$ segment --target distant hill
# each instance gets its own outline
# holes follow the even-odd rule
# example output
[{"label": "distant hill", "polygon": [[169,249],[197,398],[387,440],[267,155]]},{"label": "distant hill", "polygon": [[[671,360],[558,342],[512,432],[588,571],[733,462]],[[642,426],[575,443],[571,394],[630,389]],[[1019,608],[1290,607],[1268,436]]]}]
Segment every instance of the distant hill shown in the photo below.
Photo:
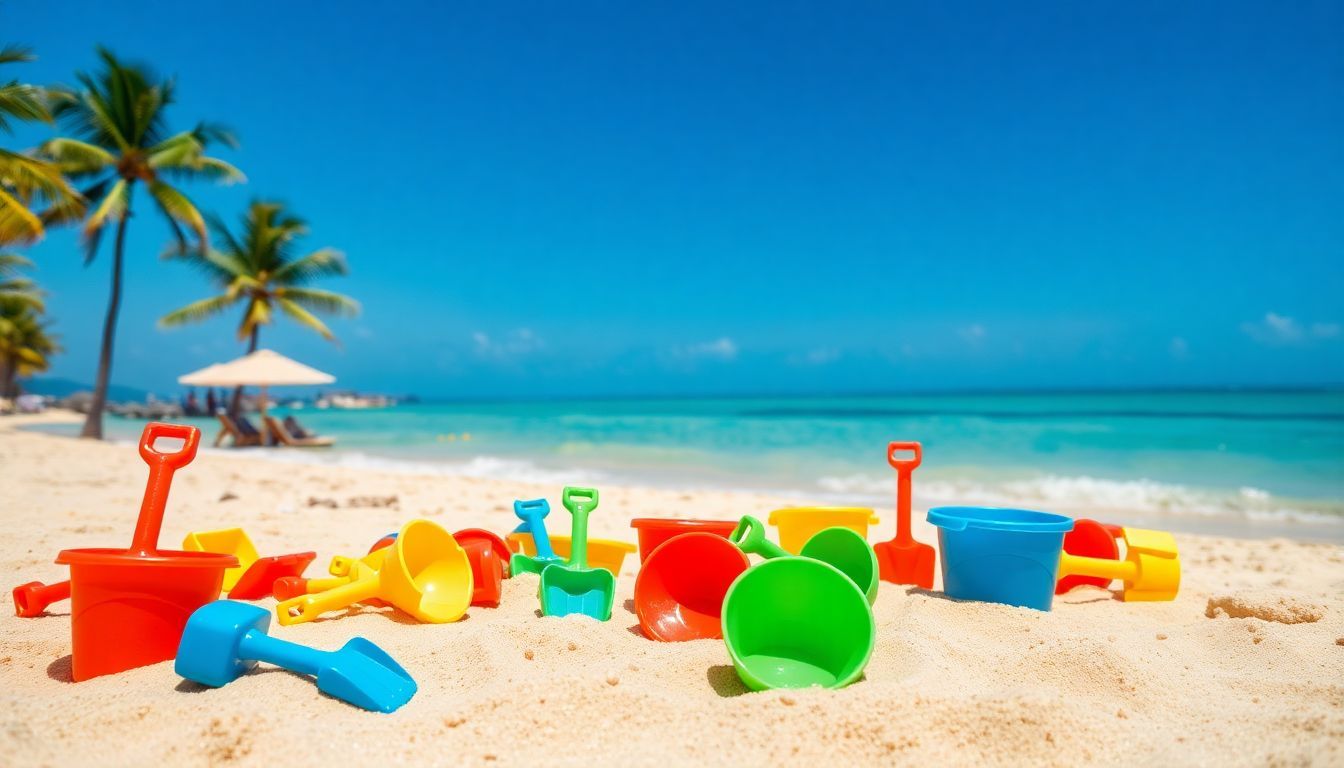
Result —
[{"label": "distant hill", "polygon": [[[22,386],[24,392],[61,398],[80,391],[92,391],[93,385],[62,378],[38,377],[24,380]],[[113,384],[109,388],[108,397],[111,402],[144,402],[151,393],[141,389]]]}]

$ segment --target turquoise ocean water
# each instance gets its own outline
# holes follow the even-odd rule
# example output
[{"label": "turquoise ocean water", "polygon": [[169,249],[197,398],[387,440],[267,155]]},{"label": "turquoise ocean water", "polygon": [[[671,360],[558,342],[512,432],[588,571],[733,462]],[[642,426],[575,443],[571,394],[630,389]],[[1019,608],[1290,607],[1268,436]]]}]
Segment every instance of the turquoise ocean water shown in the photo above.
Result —
[{"label": "turquoise ocean water", "polygon": [[[948,503],[1019,505],[1170,529],[1344,541],[1344,392],[1255,393],[1018,394],[857,397],[612,400],[419,404],[372,411],[299,410],[298,415],[310,428],[339,437],[336,451],[248,450],[275,459],[562,483],[622,484],[763,491],[811,501],[869,504],[881,512],[892,505],[895,475],[884,460],[886,442],[895,439],[920,440],[925,460],[915,477],[916,508]],[[138,435],[138,422],[109,418],[111,435],[129,441]],[[214,423],[198,422],[213,436]]]}]

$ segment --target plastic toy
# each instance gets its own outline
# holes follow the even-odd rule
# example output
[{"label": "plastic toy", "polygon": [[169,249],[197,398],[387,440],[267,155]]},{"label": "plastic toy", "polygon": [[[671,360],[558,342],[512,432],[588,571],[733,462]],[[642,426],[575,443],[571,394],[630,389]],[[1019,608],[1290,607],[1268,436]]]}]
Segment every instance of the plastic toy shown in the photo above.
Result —
[{"label": "plastic toy", "polygon": [[723,603],[723,637],[738,676],[752,690],[817,686],[838,689],[860,678],[875,645],[875,624],[871,607],[855,583],[833,566],[812,558],[788,556],[766,561],[747,570],[730,587]]},{"label": "plastic toy", "polygon": [[412,521],[402,528],[392,546],[376,551],[386,553],[380,568],[347,584],[316,594],[299,596],[280,602],[276,608],[279,624],[286,625],[310,621],[323,613],[375,598],[381,599],[422,622],[443,623],[459,620],[470,604],[473,587],[471,567],[466,553],[447,531],[431,521],[421,519]]},{"label": "plastic toy", "polygon": [[641,563],[645,562],[656,548],[672,537],[690,532],[704,532],[714,534],[726,539],[736,526],[736,521],[692,520],[657,518],[642,518],[632,520],[630,524],[638,533],[639,556]]},{"label": "plastic toy", "polygon": [[[78,681],[172,659],[189,616],[198,608],[219,596],[225,570],[238,564],[232,555],[157,549],[157,543],[174,471],[188,464],[196,454],[201,433],[194,427],[154,422],[144,427],[138,450],[151,469],[130,549],[76,549],[61,551],[55,562],[70,565],[72,602],[72,679]],[[183,439],[183,447],[175,453],[161,453],[152,446],[160,438]]]},{"label": "plastic toy", "polygon": [[507,545],[497,535],[482,529],[464,529],[454,533],[454,538],[468,554],[473,576],[472,606],[498,607],[500,600],[506,560],[500,554],[501,549],[508,554]]},{"label": "plastic toy", "polygon": [[540,574],[548,564],[565,562],[553,549],[543,520],[550,512],[549,504],[546,499],[514,500],[514,514],[523,521],[509,537],[512,542],[515,536],[531,540],[534,546],[527,550],[527,554],[513,554],[510,559],[510,574],[515,575],[521,573],[529,573]]},{"label": "plastic toy", "polygon": [[[834,527],[817,532],[805,542],[798,556],[813,558],[832,565],[851,579],[862,592],[870,605],[874,603],[878,595],[879,569],[873,550],[857,533],[848,528]],[[728,539],[744,552],[770,559],[789,556],[788,552],[766,539],[764,526],[758,518],[744,515]]]},{"label": "plastic toy", "polygon": [[314,678],[318,689],[324,693],[367,710],[390,713],[409,701],[417,691],[417,685],[406,670],[376,645],[362,638],[353,638],[337,651],[322,651],[268,636],[270,613],[258,607],[228,600],[220,600],[201,607],[188,620],[177,654],[174,671],[182,677],[212,687],[221,687],[237,679],[263,661]]},{"label": "plastic toy", "polygon": [[[890,442],[887,451],[887,458],[892,467],[897,470],[897,512],[896,535],[893,540],[874,545],[882,580],[897,584],[914,585],[924,589],[932,589],[934,580],[935,552],[932,546],[918,542],[913,538],[911,528],[911,491],[913,470],[920,465],[922,458],[922,447],[919,442]],[[913,459],[898,459],[896,455],[905,451],[913,451]]]},{"label": "plastic toy", "polygon": [[[1119,559],[1119,550],[1115,540],[1122,535],[1121,527],[1104,525],[1096,521],[1088,519],[1075,519],[1073,530],[1065,535],[1063,543],[1063,550],[1069,554],[1086,557],[1114,560]],[[1067,575],[1058,579],[1055,589],[1055,595],[1063,594],[1079,586],[1091,585],[1103,588],[1108,587],[1112,580],[1104,577],[1073,575]]]},{"label": "plastic toy", "polygon": [[510,577],[509,562],[513,552],[506,541],[494,532],[480,528],[467,528],[454,532],[454,538],[460,543],[470,539],[477,539],[488,542],[501,564],[502,568],[502,578],[506,579]]},{"label": "plastic toy", "polygon": [[256,548],[244,530],[239,528],[188,533],[183,542],[183,549],[187,551],[198,551],[234,555],[241,565],[226,571],[223,588],[231,599],[256,600],[271,596],[274,582],[279,578],[299,576],[316,557],[315,551],[275,556],[259,557]]},{"label": "plastic toy", "polygon": [[678,641],[722,637],[722,606],[729,587],[751,565],[746,555],[726,538],[715,533],[700,531],[676,535],[664,541],[644,560],[635,582],[633,600],[640,627],[650,639],[662,641]]},{"label": "plastic toy", "polygon": [[1080,557],[1065,552],[1061,553],[1058,572],[1059,576],[1080,575],[1119,580],[1123,582],[1121,597],[1125,602],[1144,601],[1165,601],[1174,600],[1179,590],[1180,578],[1180,560],[1174,537],[1169,532],[1125,527],[1120,529],[1126,546],[1124,560],[1115,560]]},{"label": "plastic toy", "polygon": [[845,527],[853,530],[866,540],[869,526],[877,524],[879,519],[871,509],[846,507],[800,507],[774,510],[769,514],[768,523],[778,528],[780,545],[790,554],[797,554],[805,542],[820,530],[831,527]]},{"label": "plastic toy", "polygon": [[589,568],[587,562],[587,524],[589,513],[599,505],[598,491],[590,488],[566,487],[563,492],[562,503],[572,514],[572,552],[568,564],[550,564],[541,572],[540,597],[542,614],[548,616],[563,616],[571,614],[582,614],[604,621],[610,619],[614,599],[615,578],[612,572],[601,568]]},{"label": "plastic toy", "polygon": [[[637,551],[636,544],[614,540],[588,538],[587,543],[587,556],[590,567],[606,569],[616,576],[621,571],[625,558]],[[505,537],[511,549],[530,555],[536,551],[529,535],[514,532]],[[571,552],[571,537],[558,535],[548,538],[553,550],[562,564],[566,562]]]},{"label": "plastic toy", "polygon": [[[288,600],[302,595],[323,592],[351,582],[366,574],[355,567],[344,557],[334,557],[327,568],[332,577],[311,579],[300,577],[283,577],[276,580],[272,587],[272,592],[277,601]],[[396,541],[397,535],[394,531],[378,539],[370,548],[367,554],[359,559],[359,563],[367,566],[374,571],[380,568],[386,554],[384,550]],[[363,604],[373,606],[386,606],[384,602],[376,598],[371,598]]]},{"label": "plastic toy", "polygon": [[12,592],[16,616],[23,617],[34,617],[42,615],[46,608],[53,603],[65,600],[70,598],[70,582],[66,580],[48,585],[34,581],[15,587]]},{"label": "plastic toy", "polygon": [[1073,529],[1074,521],[1062,515],[1028,510],[978,507],[941,507],[928,510],[928,521],[938,526],[944,589],[949,596],[959,599],[995,602],[1049,611],[1059,576],[1084,575],[1125,581],[1124,600],[1169,600],[1175,597],[1179,584],[1179,560],[1173,538],[1166,532],[1124,529],[1124,537],[1129,548],[1124,561],[1077,557],[1063,553],[1064,535]]}]

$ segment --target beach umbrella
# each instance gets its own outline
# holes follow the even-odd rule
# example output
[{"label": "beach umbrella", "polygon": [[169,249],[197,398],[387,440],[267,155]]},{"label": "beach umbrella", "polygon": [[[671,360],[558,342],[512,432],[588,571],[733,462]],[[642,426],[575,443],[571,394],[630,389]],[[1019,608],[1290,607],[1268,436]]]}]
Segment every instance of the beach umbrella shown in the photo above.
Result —
[{"label": "beach umbrella", "polygon": [[267,388],[273,386],[297,386],[330,384],[336,380],[333,376],[298,362],[269,349],[261,349],[229,362],[217,363],[179,377],[178,383],[191,386],[258,386],[261,390],[261,415],[265,422],[267,402]]}]

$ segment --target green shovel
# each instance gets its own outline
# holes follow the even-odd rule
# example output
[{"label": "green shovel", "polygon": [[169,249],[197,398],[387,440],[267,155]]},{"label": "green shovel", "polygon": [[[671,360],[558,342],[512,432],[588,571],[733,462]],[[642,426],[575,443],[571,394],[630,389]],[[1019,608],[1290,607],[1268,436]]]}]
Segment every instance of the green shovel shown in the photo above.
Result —
[{"label": "green shovel", "polygon": [[[872,548],[860,534],[846,527],[834,527],[821,530],[808,539],[799,552],[799,556],[818,560],[833,566],[850,578],[864,594],[869,604],[874,604],[878,594],[880,571],[876,556]],[[792,556],[789,552],[766,538],[764,524],[754,516],[743,516],[729,538],[744,552],[770,559]]]},{"label": "green shovel", "polygon": [[572,513],[571,550],[568,564],[549,564],[541,572],[540,597],[542,613],[548,616],[563,616],[576,613],[590,616],[602,622],[610,619],[614,600],[615,577],[609,570],[587,567],[587,521],[589,513],[598,505],[598,493],[595,489],[568,487],[563,490],[562,503]]}]

